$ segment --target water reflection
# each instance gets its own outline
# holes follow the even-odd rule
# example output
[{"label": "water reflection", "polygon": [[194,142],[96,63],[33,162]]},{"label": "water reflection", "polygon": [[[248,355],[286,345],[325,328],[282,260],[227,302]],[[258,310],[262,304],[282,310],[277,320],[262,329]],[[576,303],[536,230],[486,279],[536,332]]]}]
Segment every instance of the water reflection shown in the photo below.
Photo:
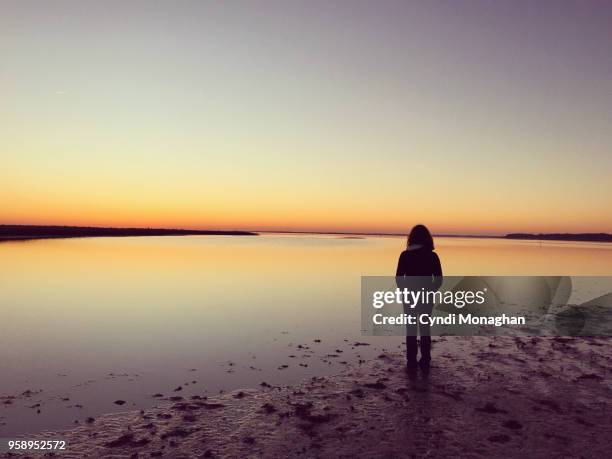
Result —
[{"label": "water reflection", "polygon": [[[381,348],[396,349],[401,337],[368,338],[373,346],[352,346],[360,337],[360,276],[365,275],[392,275],[404,238],[380,238],[348,239],[335,236],[268,235],[252,238],[214,236],[71,239],[0,243],[0,375],[0,396],[16,396],[13,402],[0,405],[0,436],[59,427],[104,412],[156,404],[153,393],[169,394],[180,385],[182,394],[208,393],[262,383],[289,384],[311,375],[339,372],[346,363],[373,356]],[[612,275],[612,251],[609,246],[583,243],[540,243],[486,239],[437,238],[437,250],[449,275]],[[113,403],[117,398],[128,402],[121,408]],[[32,391],[29,397],[19,397],[26,391]]]}]

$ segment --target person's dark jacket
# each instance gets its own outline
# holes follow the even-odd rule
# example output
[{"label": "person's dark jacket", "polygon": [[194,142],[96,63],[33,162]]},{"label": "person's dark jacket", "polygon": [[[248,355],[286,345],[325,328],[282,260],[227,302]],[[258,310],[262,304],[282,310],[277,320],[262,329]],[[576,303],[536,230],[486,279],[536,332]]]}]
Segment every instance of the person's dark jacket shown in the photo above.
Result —
[{"label": "person's dark jacket", "polygon": [[431,283],[427,288],[436,291],[442,285],[442,271],[440,261],[438,255],[433,251],[426,248],[417,248],[415,249],[407,249],[400,254],[396,271],[396,277],[413,276],[431,277]]}]

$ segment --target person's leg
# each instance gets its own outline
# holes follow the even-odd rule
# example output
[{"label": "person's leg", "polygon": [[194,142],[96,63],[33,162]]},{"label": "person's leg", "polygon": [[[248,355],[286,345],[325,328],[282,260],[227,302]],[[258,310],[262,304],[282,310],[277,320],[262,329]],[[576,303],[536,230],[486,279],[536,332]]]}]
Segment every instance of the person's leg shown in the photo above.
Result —
[{"label": "person's leg", "polygon": [[[431,345],[430,326],[427,322],[426,324],[420,323],[419,326],[420,342],[421,358],[419,362],[420,366],[424,372],[428,371],[430,365],[431,357]],[[431,308],[424,308],[423,314],[431,315]]]},{"label": "person's leg", "polygon": [[[416,320],[414,324],[406,324],[406,353],[407,365],[409,369],[416,368],[417,362],[417,354],[418,350],[417,337],[417,332],[418,330]],[[405,306],[403,311],[416,319],[411,309]]]},{"label": "person's leg", "polygon": [[416,367],[417,361],[417,340],[416,336],[406,335],[406,354],[407,362],[408,366],[412,366]]},{"label": "person's leg", "polygon": [[431,337],[427,335],[421,335],[420,342],[421,357],[421,361],[428,364],[431,360]]}]

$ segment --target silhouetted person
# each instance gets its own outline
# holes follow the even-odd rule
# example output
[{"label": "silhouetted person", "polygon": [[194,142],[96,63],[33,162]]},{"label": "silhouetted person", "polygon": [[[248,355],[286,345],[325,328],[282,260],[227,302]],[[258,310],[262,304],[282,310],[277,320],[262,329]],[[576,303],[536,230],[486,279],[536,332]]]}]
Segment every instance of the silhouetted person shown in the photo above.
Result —
[{"label": "silhouetted person", "polygon": [[[397,287],[413,290],[419,290],[423,288],[427,291],[436,291],[442,283],[442,271],[439,257],[434,251],[433,239],[428,229],[423,225],[416,225],[412,229],[408,238],[406,250],[402,252],[399,258],[396,273]],[[405,304],[404,312],[415,317],[417,324],[406,326],[406,334],[407,370],[412,373],[416,372],[417,364],[417,335],[420,331],[420,340],[421,358],[418,364],[424,373],[428,374],[431,357],[431,341],[429,325],[419,324],[418,317],[423,314],[431,315],[433,304],[420,304],[413,308]],[[410,276],[420,276],[411,280]]]}]

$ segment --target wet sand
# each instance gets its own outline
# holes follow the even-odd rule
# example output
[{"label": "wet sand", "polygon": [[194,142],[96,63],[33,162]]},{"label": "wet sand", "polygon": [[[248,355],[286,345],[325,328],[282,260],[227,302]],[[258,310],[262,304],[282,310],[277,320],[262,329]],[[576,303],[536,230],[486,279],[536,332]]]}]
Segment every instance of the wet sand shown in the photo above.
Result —
[{"label": "wet sand", "polygon": [[69,440],[69,449],[62,457],[455,457],[606,457],[611,445],[609,434],[612,430],[610,373],[612,369],[612,353],[609,339],[589,338],[449,338],[437,338],[435,345],[436,360],[429,377],[412,379],[405,373],[402,356],[398,353],[383,353],[372,361],[350,367],[336,376],[309,379],[297,386],[275,387],[267,385],[212,397],[199,396],[167,398],[152,409],[101,416],[71,430],[39,434],[36,438],[63,438]]}]

